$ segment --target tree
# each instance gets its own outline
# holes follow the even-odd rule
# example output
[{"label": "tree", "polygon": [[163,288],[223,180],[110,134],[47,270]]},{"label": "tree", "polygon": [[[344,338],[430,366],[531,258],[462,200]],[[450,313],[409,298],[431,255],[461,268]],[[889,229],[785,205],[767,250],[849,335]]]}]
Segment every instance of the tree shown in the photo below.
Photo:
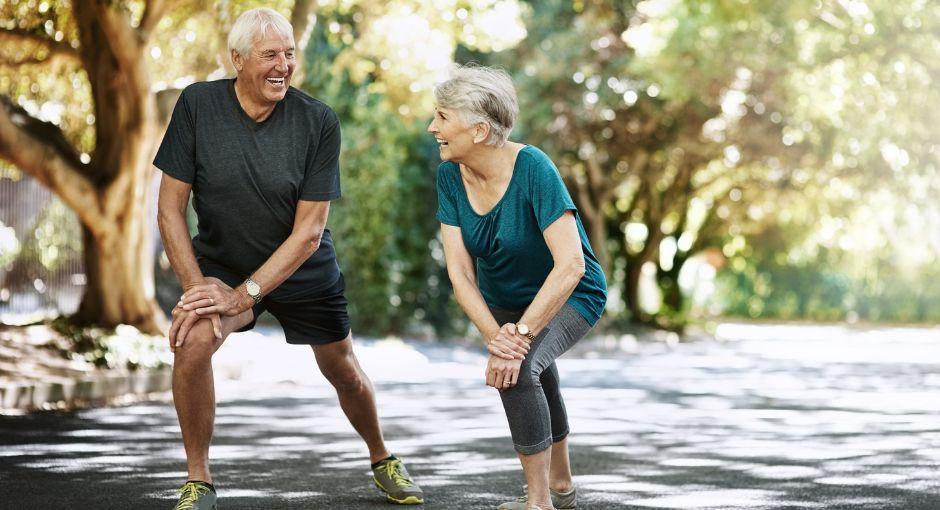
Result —
[{"label": "tree", "polygon": [[[419,35],[429,39],[422,51],[441,72],[450,61],[456,39],[475,37],[480,47],[520,35],[460,31],[465,26],[474,28],[474,18],[514,3],[481,1],[465,6],[454,0],[449,10],[469,19],[470,23],[419,2],[315,2],[311,0],[260,2],[255,0],[206,2],[191,0],[76,0],[72,2],[20,2],[0,4],[0,17],[14,21],[0,29],[0,157],[32,176],[53,191],[78,215],[83,231],[87,286],[75,322],[108,325],[128,323],[156,333],[164,319],[153,299],[153,261],[150,238],[152,156],[180,87],[195,80],[217,78],[231,73],[225,38],[233,20],[243,10],[263,5],[277,9],[292,20],[301,56],[314,26],[314,4],[324,17],[320,29],[342,38],[347,51],[334,55],[338,61],[320,69],[328,79],[335,70],[356,77],[349,85],[356,88],[368,75],[372,94],[387,107],[388,114],[414,119],[430,105],[428,92],[436,75],[427,75],[423,86],[415,89],[405,80],[422,72],[402,65],[388,66],[388,62],[423,66],[430,61],[400,56]],[[355,28],[356,39],[340,30],[340,21]],[[301,62],[293,85],[300,86],[305,73]],[[390,145],[376,146],[387,153]]]}]

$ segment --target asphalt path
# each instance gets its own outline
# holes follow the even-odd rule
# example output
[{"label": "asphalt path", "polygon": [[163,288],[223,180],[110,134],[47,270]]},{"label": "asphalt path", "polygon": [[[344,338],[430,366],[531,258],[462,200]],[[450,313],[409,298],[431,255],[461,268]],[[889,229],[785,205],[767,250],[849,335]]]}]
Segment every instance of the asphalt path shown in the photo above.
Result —
[{"label": "asphalt path", "polygon": [[[571,456],[582,509],[940,509],[937,463],[940,458],[940,329],[898,329],[866,330],[833,327],[790,327],[725,325],[716,339],[684,343],[634,341],[631,336],[590,338],[558,362],[571,425]],[[365,448],[345,419],[330,388],[318,373],[309,350],[284,344],[275,330],[234,336],[215,359],[219,403],[211,457],[222,509],[390,509],[370,482]],[[365,340],[356,345],[363,366],[375,382],[383,425],[391,449],[403,459],[427,495],[426,509],[491,509],[519,493],[522,479],[497,394],[482,383],[482,350],[391,340]],[[170,509],[185,472],[178,427],[168,395],[154,401],[103,409],[0,417],[0,509]]]}]

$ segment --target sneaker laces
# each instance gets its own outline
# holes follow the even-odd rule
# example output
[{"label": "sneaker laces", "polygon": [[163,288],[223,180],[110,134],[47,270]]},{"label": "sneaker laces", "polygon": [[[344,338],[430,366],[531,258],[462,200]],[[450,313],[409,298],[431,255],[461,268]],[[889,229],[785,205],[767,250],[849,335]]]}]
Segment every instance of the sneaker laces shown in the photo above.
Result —
[{"label": "sneaker laces", "polygon": [[194,483],[187,483],[180,489],[181,497],[175,510],[192,510],[199,497],[208,493],[209,489],[202,485]]},{"label": "sneaker laces", "polygon": [[403,465],[400,459],[395,459],[385,464],[384,469],[391,480],[399,487],[410,487],[414,485],[412,481],[405,476],[402,472]]}]

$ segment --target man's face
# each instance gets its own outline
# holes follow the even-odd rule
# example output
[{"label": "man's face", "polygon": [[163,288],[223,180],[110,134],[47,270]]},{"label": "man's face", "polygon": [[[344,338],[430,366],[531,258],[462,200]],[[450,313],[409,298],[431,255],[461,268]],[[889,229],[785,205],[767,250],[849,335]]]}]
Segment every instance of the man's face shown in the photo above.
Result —
[{"label": "man's face", "polygon": [[248,92],[254,100],[260,103],[276,103],[285,97],[296,64],[294,42],[291,37],[269,29],[262,39],[255,42],[247,58],[243,58],[235,52],[235,61],[238,80],[242,82],[242,90]]}]

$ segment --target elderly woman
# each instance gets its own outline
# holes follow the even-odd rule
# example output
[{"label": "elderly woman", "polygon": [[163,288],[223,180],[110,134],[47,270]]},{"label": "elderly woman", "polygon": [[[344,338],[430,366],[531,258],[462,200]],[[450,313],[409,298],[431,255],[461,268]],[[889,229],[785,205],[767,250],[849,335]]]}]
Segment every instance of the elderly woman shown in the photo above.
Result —
[{"label": "elderly woman", "polygon": [[606,302],[606,282],[571,198],[550,158],[536,147],[507,141],[518,112],[515,90],[506,72],[483,67],[457,67],[449,80],[435,88],[437,110],[428,130],[438,140],[442,163],[438,169],[437,186],[442,236],[448,272],[457,301],[481,334],[491,355],[486,368],[486,384],[499,390],[514,443],[527,483],[527,493],[515,502],[504,503],[499,509],[575,509],[575,492],[570,471],[566,438],[569,431],[555,359],[568,350],[598,322]]}]

